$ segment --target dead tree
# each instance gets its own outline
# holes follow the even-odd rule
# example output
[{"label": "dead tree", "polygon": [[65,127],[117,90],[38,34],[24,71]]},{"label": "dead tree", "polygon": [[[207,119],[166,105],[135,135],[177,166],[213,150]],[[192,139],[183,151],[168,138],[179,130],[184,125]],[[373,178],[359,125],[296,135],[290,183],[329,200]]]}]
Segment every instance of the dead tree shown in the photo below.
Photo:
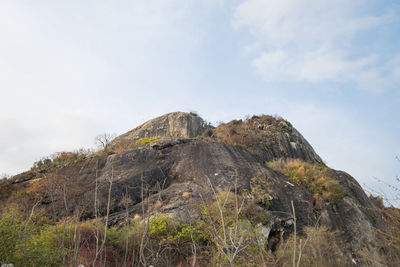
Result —
[{"label": "dead tree", "polygon": [[105,154],[108,154],[108,148],[109,144],[114,137],[114,135],[112,134],[106,133],[102,133],[104,134],[97,135],[95,138],[95,143],[99,148],[103,150]]}]

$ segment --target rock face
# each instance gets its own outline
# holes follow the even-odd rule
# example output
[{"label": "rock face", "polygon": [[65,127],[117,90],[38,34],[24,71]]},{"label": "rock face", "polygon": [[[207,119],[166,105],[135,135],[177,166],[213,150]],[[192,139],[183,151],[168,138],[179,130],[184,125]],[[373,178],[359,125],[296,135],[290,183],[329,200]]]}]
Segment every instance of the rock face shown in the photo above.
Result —
[{"label": "rock face", "polygon": [[199,136],[206,134],[207,130],[213,129],[212,127],[207,125],[202,118],[201,118],[196,114],[192,113],[176,112],[172,112],[174,113],[169,113],[146,122],[140,126],[114,139],[110,144],[111,147],[119,142],[128,140],[133,142],[141,138],[164,137],[168,137],[191,138]]},{"label": "rock face", "polygon": [[223,141],[227,143],[237,144],[245,146],[253,154],[258,156],[261,161],[270,161],[281,158],[296,158],[307,161],[322,163],[322,159],[317,154],[312,147],[298,131],[287,121],[281,118],[276,118],[266,115],[252,117],[245,120],[237,120],[221,125],[216,128],[216,136]]},{"label": "rock face", "polygon": [[[199,216],[194,207],[206,199],[213,199],[213,189],[236,192],[252,191],[252,183],[257,182],[257,188],[270,197],[268,206],[257,206],[258,212],[267,214],[270,219],[267,225],[260,225],[262,234],[268,241],[269,249],[274,250],[282,236],[287,237],[293,230],[293,222],[291,206],[292,200],[296,211],[297,226],[301,229],[305,226],[327,225],[340,233],[337,243],[342,250],[343,256],[350,263],[353,256],[362,253],[372,253],[377,260],[373,263],[364,262],[365,266],[385,266],[389,260],[399,260],[399,255],[389,258],[381,249],[376,229],[382,229],[386,227],[381,215],[371,199],[367,197],[361,187],[353,177],[341,171],[333,171],[334,177],[346,191],[346,196],[338,202],[325,202],[317,208],[313,194],[306,187],[294,185],[287,176],[268,167],[264,162],[280,158],[295,158],[321,165],[322,160],[308,143],[290,123],[278,118],[257,116],[245,121],[236,121],[214,128],[207,125],[199,116],[178,112],[164,115],[148,122],[116,138],[112,143],[113,146],[122,140],[134,141],[144,137],[164,137],[147,145],[111,155],[91,156],[58,169],[47,171],[46,179],[38,178],[44,182],[58,181],[54,186],[63,181],[69,185],[66,196],[69,202],[68,208],[64,207],[65,195],[52,195],[57,189],[45,194],[42,206],[50,211],[57,210],[59,217],[74,214],[79,207],[88,207],[79,211],[83,218],[93,218],[92,206],[97,179],[101,214],[105,214],[109,186],[112,179],[110,224],[118,225],[123,224],[127,209],[130,217],[145,210],[153,214],[161,213],[183,221],[188,221]],[[28,173],[16,178],[15,183],[26,183],[35,176]],[[123,208],[122,199],[127,196],[132,200]]]}]

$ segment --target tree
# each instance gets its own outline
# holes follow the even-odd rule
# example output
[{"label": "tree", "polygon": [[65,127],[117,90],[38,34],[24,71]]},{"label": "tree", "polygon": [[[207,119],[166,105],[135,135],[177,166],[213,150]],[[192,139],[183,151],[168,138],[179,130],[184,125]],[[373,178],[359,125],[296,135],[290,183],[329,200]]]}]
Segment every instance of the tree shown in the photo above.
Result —
[{"label": "tree", "polygon": [[108,146],[112,139],[114,139],[115,134],[103,133],[98,135],[95,138],[95,143],[99,148],[103,150],[105,154],[108,154]]}]

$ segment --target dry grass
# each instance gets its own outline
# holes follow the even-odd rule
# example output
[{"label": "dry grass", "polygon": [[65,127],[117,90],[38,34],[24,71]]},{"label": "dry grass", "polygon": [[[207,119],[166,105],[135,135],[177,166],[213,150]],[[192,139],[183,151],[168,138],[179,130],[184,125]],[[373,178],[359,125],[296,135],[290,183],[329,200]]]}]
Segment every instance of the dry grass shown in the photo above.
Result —
[{"label": "dry grass", "polygon": [[189,192],[183,192],[182,195],[183,198],[187,198],[190,197],[191,193]]},{"label": "dry grass", "polygon": [[133,216],[133,220],[136,221],[140,221],[142,217],[140,216],[142,215],[136,214]]},{"label": "dry grass", "polygon": [[[151,138],[144,137],[137,140],[136,141],[124,138],[125,139],[119,139],[115,140],[109,148],[109,152],[112,153],[120,153],[131,150],[136,148],[145,146],[148,144],[161,138],[160,136],[157,136],[153,137],[149,137]],[[98,152],[102,154],[102,151]]]},{"label": "dry grass", "polygon": [[334,172],[323,164],[316,163],[304,162],[298,159],[281,159],[267,163],[268,167],[280,172],[289,177],[292,183],[305,187],[312,192],[317,203],[326,201],[331,202],[336,202],[343,198],[346,194],[345,190],[335,178]]},{"label": "dry grass", "polygon": [[278,133],[287,132],[291,132],[292,128],[291,124],[281,118],[275,118],[271,116],[267,115],[262,115],[260,116],[254,116],[251,118],[244,121],[240,120],[234,120],[228,123],[224,123],[220,125],[216,128],[216,135],[219,140],[226,143],[247,146],[269,138],[273,136]]},{"label": "dry grass", "polygon": [[292,255],[295,239],[296,243],[296,247],[301,248],[301,257],[299,262],[299,266],[330,266],[334,267],[335,266],[339,267],[348,265],[341,259],[342,254],[335,242],[335,233],[325,226],[322,226],[318,228],[314,227],[305,227],[302,236],[296,238],[292,235],[286,242],[281,243],[276,253],[279,260],[279,266],[291,266],[293,254]]},{"label": "dry grass", "polygon": [[129,150],[133,148],[134,143],[132,140],[126,139],[119,139],[117,143],[116,141],[109,149],[114,153],[121,153]]},{"label": "dry grass", "polygon": [[150,212],[154,211],[158,209],[162,206],[162,202],[159,200],[158,200],[154,203],[149,205],[148,210],[148,212]]}]

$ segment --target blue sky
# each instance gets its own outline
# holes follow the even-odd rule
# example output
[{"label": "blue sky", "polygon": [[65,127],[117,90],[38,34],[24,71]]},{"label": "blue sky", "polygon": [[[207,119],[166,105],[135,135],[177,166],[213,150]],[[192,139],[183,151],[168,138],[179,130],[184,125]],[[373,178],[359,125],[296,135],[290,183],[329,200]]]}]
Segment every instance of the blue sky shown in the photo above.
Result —
[{"label": "blue sky", "polygon": [[29,168],[34,161],[54,152],[93,146],[94,135],[104,132],[120,134],[156,116],[173,111],[196,111],[209,122],[226,121],[254,114],[279,114],[289,120],[309,141],[329,166],[349,172],[361,183],[381,191],[387,189],[372,177],[377,177],[387,182],[394,182],[396,175],[400,174],[400,166],[394,158],[400,154],[400,47],[400,5],[399,1],[369,0],[336,1],[320,0],[252,0],[230,1],[226,0],[66,1],[28,1],[2,0],[0,4],[0,123],[2,130],[0,142],[0,172],[15,174]]}]

